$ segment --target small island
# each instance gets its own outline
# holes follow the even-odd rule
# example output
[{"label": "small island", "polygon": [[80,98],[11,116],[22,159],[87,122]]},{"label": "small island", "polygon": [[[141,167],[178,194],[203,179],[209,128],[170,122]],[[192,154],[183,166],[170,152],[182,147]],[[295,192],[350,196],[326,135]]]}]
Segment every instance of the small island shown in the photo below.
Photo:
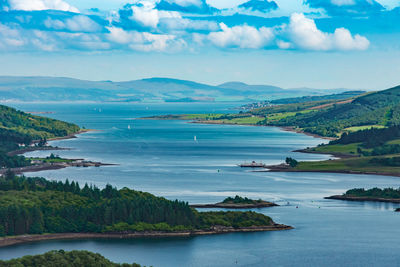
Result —
[{"label": "small island", "polygon": [[221,202],[213,204],[196,204],[190,205],[191,207],[196,208],[217,208],[238,209],[259,208],[278,206],[277,204],[259,199],[260,200],[253,200],[246,197],[244,198],[237,195],[236,194],[235,198],[229,197],[225,199]]},{"label": "small island", "polygon": [[[359,189],[354,189],[348,190],[345,194],[341,195],[336,195],[324,198],[327,199],[346,200],[349,201],[362,201],[381,202],[396,203],[400,203],[400,189],[386,188],[384,189],[374,188],[367,190],[361,188],[357,188]],[[395,211],[400,211],[399,209]]]}]

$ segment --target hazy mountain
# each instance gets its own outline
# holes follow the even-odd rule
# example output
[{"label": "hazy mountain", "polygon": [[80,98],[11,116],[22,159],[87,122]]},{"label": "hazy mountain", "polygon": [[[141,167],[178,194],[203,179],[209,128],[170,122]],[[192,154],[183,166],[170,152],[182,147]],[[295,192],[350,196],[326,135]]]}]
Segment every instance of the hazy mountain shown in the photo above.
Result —
[{"label": "hazy mountain", "polygon": [[330,93],[332,91],[313,89],[308,90],[300,89],[284,89],[279,87],[268,85],[250,85],[239,82],[230,82],[215,86],[190,81],[166,78],[152,78],[122,82],[102,81],[91,81],[60,77],[22,77],[0,76],[0,101],[14,100],[23,101],[105,101],[114,102],[153,101],[183,102],[204,101],[248,101],[269,100],[288,97],[293,97],[309,95],[321,95]]}]

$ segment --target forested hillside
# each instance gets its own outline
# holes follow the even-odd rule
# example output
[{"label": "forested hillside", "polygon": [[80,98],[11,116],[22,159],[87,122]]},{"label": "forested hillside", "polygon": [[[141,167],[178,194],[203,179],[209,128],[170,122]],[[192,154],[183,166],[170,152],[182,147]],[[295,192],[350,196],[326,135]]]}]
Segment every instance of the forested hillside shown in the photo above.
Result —
[{"label": "forested hillside", "polygon": [[172,201],[146,193],[132,190],[125,188],[118,190],[110,185],[101,190],[94,186],[85,185],[82,189],[77,182],[64,182],[49,181],[43,178],[28,178],[15,176],[10,172],[0,179],[0,235],[12,235],[50,233],[81,232],[111,232],[134,231],[176,231],[200,229],[208,229],[215,225],[227,226],[236,228],[254,226],[273,226],[273,221],[267,216],[253,212],[208,212],[200,213],[189,207],[188,203],[179,201]]},{"label": "forested hillside", "polygon": [[35,140],[58,137],[62,137],[79,131],[80,129],[77,125],[60,121],[58,120],[33,115],[19,111],[13,108],[2,105],[0,105],[0,167],[10,167],[8,168],[24,166],[29,163],[21,156],[7,156],[7,152],[18,149],[20,144],[29,145]]},{"label": "forested hillside", "polygon": [[[231,124],[260,125],[264,125],[292,127],[299,131],[316,134],[327,137],[338,137],[344,132],[349,132],[363,129],[388,127],[400,124],[400,86],[389,89],[353,97],[346,99],[324,99],[324,97],[317,97],[318,101],[312,101],[306,102],[287,99],[288,104],[270,105],[265,107],[252,109],[245,112],[242,111],[237,114],[212,114],[199,116],[189,115],[179,115],[181,119],[187,119],[189,118],[208,123]],[[168,116],[164,116],[163,119],[168,118]]]},{"label": "forested hillside", "polygon": [[83,267],[81,266],[90,267],[101,267],[99,266],[108,267],[140,267],[140,265],[135,263],[131,264],[123,263],[125,264],[120,264],[114,263],[104,257],[100,254],[87,251],[72,251],[68,252],[61,250],[57,251],[50,251],[46,253],[40,255],[30,256],[25,256],[21,258],[4,261],[0,260],[0,266],[7,267],[52,267],[56,266],[61,267]]}]

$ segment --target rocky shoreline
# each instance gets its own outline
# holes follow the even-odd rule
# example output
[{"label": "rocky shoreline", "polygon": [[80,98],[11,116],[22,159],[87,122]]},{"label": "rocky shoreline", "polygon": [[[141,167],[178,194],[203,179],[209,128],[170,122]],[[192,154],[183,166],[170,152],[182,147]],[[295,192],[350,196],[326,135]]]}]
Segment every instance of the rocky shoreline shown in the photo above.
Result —
[{"label": "rocky shoreline", "polygon": [[270,226],[258,226],[237,228],[220,226],[215,226],[207,230],[179,231],[181,232],[163,232],[159,231],[145,232],[134,232],[112,233],[67,233],[53,234],[31,235],[26,235],[7,237],[0,238],[0,247],[4,247],[26,243],[42,241],[57,240],[102,239],[123,239],[146,238],[155,238],[178,237],[187,237],[203,235],[210,235],[230,233],[245,232],[279,231],[293,229],[293,227],[280,224],[274,224]]},{"label": "rocky shoreline", "polygon": [[223,202],[212,204],[194,204],[190,205],[190,207],[195,208],[217,208],[236,209],[241,209],[260,208],[271,207],[275,206],[279,206],[280,205],[271,202],[263,201],[262,202],[254,203],[223,203]]}]

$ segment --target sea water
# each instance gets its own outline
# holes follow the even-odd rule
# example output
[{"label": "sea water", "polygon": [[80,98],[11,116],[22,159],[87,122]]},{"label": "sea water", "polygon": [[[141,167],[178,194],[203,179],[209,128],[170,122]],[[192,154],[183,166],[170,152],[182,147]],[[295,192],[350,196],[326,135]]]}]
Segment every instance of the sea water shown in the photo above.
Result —
[{"label": "sea water", "polygon": [[[273,232],[241,233],[185,238],[162,238],[154,239],[54,241],[30,243],[0,249],[0,259],[7,259],[59,249],[69,250],[82,249],[98,252],[115,262],[136,262],[144,265],[161,266],[372,266],[397,265],[400,259],[398,252],[400,248],[399,233],[400,214],[394,212],[395,204],[353,202],[330,200],[323,200],[325,196],[340,194],[353,187],[400,187],[399,178],[384,176],[317,173],[280,173],[260,172],[238,167],[240,163],[255,161],[267,164],[279,164],[288,156],[299,160],[317,160],[330,159],[329,155],[306,154],[292,151],[326,142],[324,140],[271,127],[196,124],[177,120],[145,120],[137,118],[155,115],[195,113],[219,113],[238,112],[233,109],[239,103],[203,103],[133,104],[63,103],[59,104],[45,103],[38,104],[10,103],[10,105],[25,111],[50,112],[47,116],[71,122],[96,130],[81,135],[77,138],[51,142],[53,146],[67,147],[72,150],[51,151],[63,157],[88,159],[117,165],[103,167],[69,168],[25,174],[31,176],[41,176],[51,179],[69,179],[102,187],[109,183],[119,188],[128,187],[172,199],[178,199],[194,203],[215,203],[229,196],[239,195],[276,202],[281,206],[255,210],[271,217],[277,222],[293,226],[294,230]],[[26,154],[30,156],[49,156],[50,151],[37,151]]]}]

